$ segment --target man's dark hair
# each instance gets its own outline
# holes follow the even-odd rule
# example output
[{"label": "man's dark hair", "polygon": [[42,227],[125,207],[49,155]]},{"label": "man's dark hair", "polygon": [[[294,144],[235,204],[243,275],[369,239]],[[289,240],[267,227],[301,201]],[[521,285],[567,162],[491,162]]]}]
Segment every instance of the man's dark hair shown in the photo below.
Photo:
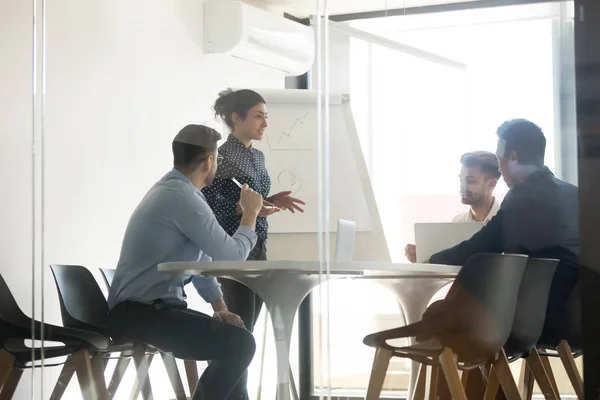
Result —
[{"label": "man's dark hair", "polygon": [[463,154],[460,159],[461,164],[466,167],[471,168],[476,167],[481,169],[484,174],[489,178],[499,179],[501,175],[499,169],[498,160],[495,154],[485,151],[476,151]]},{"label": "man's dark hair", "polygon": [[197,169],[204,160],[216,150],[218,141],[221,139],[221,134],[212,128],[201,125],[187,125],[177,134],[173,141],[172,146],[174,161],[174,166],[178,169],[184,169],[193,170]]},{"label": "man's dark hair", "polygon": [[544,159],[546,144],[546,140],[540,127],[530,121],[523,119],[514,119],[505,122],[497,129],[497,136],[505,141],[504,156],[510,151],[515,151],[517,158],[519,164],[540,166],[544,165]]}]

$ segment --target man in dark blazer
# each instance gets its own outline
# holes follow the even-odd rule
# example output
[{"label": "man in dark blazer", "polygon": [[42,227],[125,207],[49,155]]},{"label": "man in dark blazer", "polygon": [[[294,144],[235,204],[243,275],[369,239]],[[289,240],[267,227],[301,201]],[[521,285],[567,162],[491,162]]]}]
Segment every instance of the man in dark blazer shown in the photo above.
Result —
[{"label": "man in dark blazer", "polygon": [[[504,122],[497,130],[498,144],[496,153],[503,178],[510,189],[496,215],[473,237],[453,247],[432,255],[428,262],[437,264],[464,265],[469,257],[477,253],[514,253],[525,254],[533,258],[553,258],[560,259],[551,287],[545,321],[544,332],[540,341],[549,344],[556,344],[568,334],[566,301],[579,279],[579,264],[578,188],[556,178],[544,164],[546,141],[542,130],[535,124],[522,118]],[[470,398],[482,398],[485,387],[484,382],[470,379],[467,391]],[[442,300],[431,304],[422,318],[445,312],[451,303]],[[450,398],[443,382],[439,382],[441,399]],[[497,398],[504,398],[500,393]]]}]

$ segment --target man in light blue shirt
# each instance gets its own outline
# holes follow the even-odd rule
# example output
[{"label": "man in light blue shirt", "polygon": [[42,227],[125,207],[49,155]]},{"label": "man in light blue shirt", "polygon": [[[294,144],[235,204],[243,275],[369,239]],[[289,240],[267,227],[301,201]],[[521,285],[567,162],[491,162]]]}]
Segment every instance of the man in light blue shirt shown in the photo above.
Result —
[{"label": "man in light blue shirt", "polygon": [[[221,137],[214,129],[198,125],[188,125],[181,130],[173,141],[174,169],[168,173],[150,189],[132,215],[127,227],[115,276],[108,298],[110,324],[115,333],[127,338],[152,345],[179,358],[194,360],[213,360],[199,381],[193,399],[245,399],[245,372],[254,354],[255,344],[252,335],[244,329],[241,319],[228,311],[216,278],[157,272],[158,263],[180,261],[245,260],[256,243],[255,222],[263,202],[261,195],[251,190],[245,185],[240,194],[243,215],[239,228],[231,237],[220,226],[201,192],[202,188],[210,184],[215,175],[218,163],[217,144]],[[187,308],[184,286],[191,281],[202,298],[211,304],[215,312],[214,318]]]}]

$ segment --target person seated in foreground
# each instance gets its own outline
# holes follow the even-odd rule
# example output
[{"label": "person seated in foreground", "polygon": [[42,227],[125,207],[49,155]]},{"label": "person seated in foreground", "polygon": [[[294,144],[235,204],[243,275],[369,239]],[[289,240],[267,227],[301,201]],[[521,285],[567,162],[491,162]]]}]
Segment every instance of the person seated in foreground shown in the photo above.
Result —
[{"label": "person seated in foreground", "polygon": [[[552,258],[560,260],[551,287],[542,339],[545,343],[558,341],[566,336],[567,320],[566,302],[579,279],[579,263],[578,188],[556,178],[544,162],[546,140],[541,129],[531,122],[521,118],[504,122],[497,130],[498,139],[497,154],[501,173],[510,189],[495,217],[470,239],[431,256],[428,262],[437,264],[464,265],[468,258],[477,253],[519,253],[534,258]],[[432,304],[422,318],[445,312],[446,303],[442,300]]]},{"label": "person seated in foreground", "polygon": [[[546,140],[541,129],[532,122],[520,118],[504,122],[497,130],[498,140],[497,152],[500,170],[509,190],[497,214],[473,237],[451,248],[432,255],[427,262],[451,265],[464,265],[470,256],[479,253],[513,253],[526,254],[533,258],[554,258],[560,260],[551,287],[545,320],[544,332],[539,342],[556,343],[568,334],[566,303],[579,278],[578,188],[556,178],[544,164]],[[446,298],[432,303],[421,317],[426,319],[448,313],[453,306],[453,300],[462,288],[451,286]],[[483,398],[485,383],[480,374],[473,374],[473,379],[469,379],[466,389],[468,398]],[[438,397],[444,400],[451,398],[444,380],[438,379]],[[503,392],[499,391],[495,399],[505,399]],[[426,341],[430,337],[417,337],[416,341]]]},{"label": "person seated in foreground", "polygon": [[[470,206],[466,212],[459,214],[453,218],[452,222],[481,222],[485,224],[491,220],[496,214],[500,208],[500,203],[493,195],[494,190],[501,175],[499,169],[497,156],[493,153],[484,151],[476,151],[463,154],[460,159],[461,167],[459,176],[460,180],[460,188],[461,202],[466,205]],[[414,244],[408,244],[405,248],[405,255],[410,262],[416,263],[416,248]]]},{"label": "person seated in foreground", "polygon": [[[222,296],[220,286],[214,277],[158,272],[157,265],[164,262],[225,260],[244,261],[256,243],[255,222],[263,203],[262,196],[245,186],[241,189],[240,204],[243,213],[239,228],[231,237],[221,228],[200,190],[214,179],[218,164],[217,143],[222,137],[216,130],[200,125],[188,125],[179,132],[172,143],[174,167],[148,191],[131,216],[124,237],[120,257],[108,299],[110,325],[115,334],[156,347],[162,351],[172,353],[174,357],[189,360],[212,360],[198,382],[193,400],[247,399],[245,375],[256,349],[253,335],[245,329],[242,320],[236,315],[229,312]],[[214,310],[214,317],[188,309],[184,287],[190,281]]]}]

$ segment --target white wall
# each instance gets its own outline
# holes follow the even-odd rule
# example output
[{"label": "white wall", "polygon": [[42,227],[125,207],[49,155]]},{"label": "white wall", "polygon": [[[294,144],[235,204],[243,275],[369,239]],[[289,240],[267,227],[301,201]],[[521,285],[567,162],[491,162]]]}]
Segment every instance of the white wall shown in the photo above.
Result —
[{"label": "white wall", "polygon": [[[283,87],[283,78],[271,71],[238,60],[221,57],[204,57],[202,53],[202,1],[193,0],[177,1],[147,0],[142,2],[116,0],[100,1],[57,0],[47,3],[47,75],[45,135],[45,213],[45,267],[50,263],[73,263],[85,265],[91,269],[116,266],[123,233],[130,214],[148,188],[171,167],[170,143],[177,131],[187,123],[210,121],[210,106],[219,91],[227,86]],[[18,0],[2,0],[0,16],[0,174],[2,185],[0,272],[7,281],[24,311],[31,315],[31,130],[32,122],[31,3]],[[45,317],[48,322],[61,324],[54,282],[46,269]],[[45,398],[49,395],[59,369],[47,369]],[[16,398],[29,398],[28,375],[21,382]]]},{"label": "white wall", "polygon": [[31,310],[31,227],[32,223],[31,214],[31,132],[32,126],[31,35],[31,2],[23,2],[16,0],[2,0],[0,7],[0,90],[0,172],[1,179],[0,192],[0,250],[0,272],[8,283],[17,292],[20,305],[27,310]]},{"label": "white wall", "polygon": [[[130,214],[149,187],[171,168],[170,142],[177,131],[186,124],[211,121],[210,107],[220,89],[227,87],[283,87],[283,78],[269,70],[236,59],[202,55],[202,0],[147,0],[143,2],[116,0],[91,1],[56,0],[47,3],[47,72],[45,134],[45,257],[41,264],[45,269],[45,321],[57,324],[61,322],[55,286],[47,267],[49,263],[82,264],[94,271],[101,267],[114,267],[118,258],[123,233]],[[0,0],[0,177],[1,181],[0,234],[0,270],[24,311],[31,315],[32,168],[31,144],[32,116],[32,11],[31,3],[19,0]],[[269,247],[272,259],[317,259],[316,234],[272,235]],[[369,234],[361,234],[356,243],[358,259],[387,259],[381,239]],[[45,399],[49,396],[59,370],[52,367],[45,372]],[[30,373],[25,373],[15,398],[29,398]],[[35,272],[38,280],[42,270],[40,266]]]}]

